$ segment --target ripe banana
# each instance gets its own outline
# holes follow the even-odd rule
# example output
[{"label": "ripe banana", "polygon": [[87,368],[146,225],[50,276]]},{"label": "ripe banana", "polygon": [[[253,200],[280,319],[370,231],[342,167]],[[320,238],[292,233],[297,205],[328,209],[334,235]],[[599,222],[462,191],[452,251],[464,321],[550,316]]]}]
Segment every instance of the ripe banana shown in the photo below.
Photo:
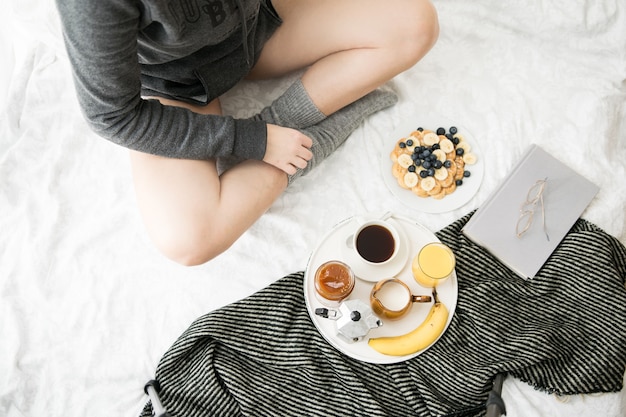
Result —
[{"label": "ripe banana", "polygon": [[374,349],[380,353],[393,356],[403,356],[412,354],[424,349],[433,343],[444,331],[447,321],[449,313],[447,308],[443,303],[436,301],[431,308],[428,315],[423,323],[410,332],[403,335],[388,337],[373,338],[369,339],[368,344]]}]

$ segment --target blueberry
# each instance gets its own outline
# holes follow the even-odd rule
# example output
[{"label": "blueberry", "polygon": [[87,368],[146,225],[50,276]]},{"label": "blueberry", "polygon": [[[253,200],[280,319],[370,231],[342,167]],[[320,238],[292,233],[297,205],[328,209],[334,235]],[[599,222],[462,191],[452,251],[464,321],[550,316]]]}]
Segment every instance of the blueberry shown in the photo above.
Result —
[{"label": "blueberry", "polygon": [[450,133],[446,133],[445,136],[447,139],[451,140],[453,139],[453,135]]},{"label": "blueberry", "polygon": [[444,135],[446,132],[444,128],[442,127],[440,127],[436,130],[436,134],[439,135]]},{"label": "blueberry", "polygon": [[456,150],[456,154],[459,155],[461,155],[461,157],[464,153],[464,149],[462,148],[457,148]]},{"label": "blueberry", "polygon": [[412,146],[414,142],[413,141],[412,139],[408,139],[406,142],[407,147],[408,146]]},{"label": "blueberry", "polygon": [[431,162],[427,160],[425,160],[422,165],[425,169],[429,169],[431,166]]},{"label": "blueberry", "polygon": [[413,161],[417,161],[420,160],[419,155],[415,153],[411,154],[411,157]]},{"label": "blueberry", "polygon": [[422,178],[426,178],[428,176],[428,172],[427,170],[423,170],[419,172],[420,177]]},{"label": "blueberry", "polygon": [[450,127],[449,132],[450,130],[450,133],[454,135],[455,134],[459,131],[458,130],[455,126],[451,126],[453,127]]},{"label": "blueberry", "polygon": [[465,177],[469,177],[471,176],[471,172],[469,171],[464,171],[463,176]]},{"label": "blueberry", "polygon": [[423,151],[421,155],[424,159],[425,158],[431,155],[431,151],[428,149],[427,149]]},{"label": "blueberry", "polygon": [[435,174],[435,170],[434,168],[430,168],[426,171],[428,172],[428,176],[434,176]]},{"label": "blueberry", "polygon": [[458,137],[453,137],[452,141],[454,145],[458,145],[460,141]]},{"label": "blueberry", "polygon": [[455,182],[457,186],[459,186],[463,185],[463,180],[461,179],[457,179],[459,180],[455,180],[457,181]]},{"label": "blueberry", "polygon": [[419,132],[423,132],[424,130],[424,128],[422,127],[418,127],[417,130]]},{"label": "blueberry", "polygon": [[414,165],[419,167],[420,165],[421,167],[422,161],[419,159],[415,160],[414,161]]},{"label": "blueberry", "polygon": [[401,149],[406,148],[406,144],[404,142],[401,142],[400,141],[399,146]]},{"label": "blueberry", "polygon": [[416,168],[415,165],[411,165],[408,167],[408,171],[411,172],[415,172]]},{"label": "blueberry", "polygon": [[440,149],[440,145],[437,143],[436,143],[432,145],[431,148],[433,150]]},{"label": "blueberry", "polygon": [[443,164],[444,167],[446,168],[450,168],[452,165],[452,161],[448,160],[446,160]]},{"label": "blueberry", "polygon": [[434,168],[436,169],[438,169],[442,168],[443,165],[441,161],[438,160],[434,162]]}]

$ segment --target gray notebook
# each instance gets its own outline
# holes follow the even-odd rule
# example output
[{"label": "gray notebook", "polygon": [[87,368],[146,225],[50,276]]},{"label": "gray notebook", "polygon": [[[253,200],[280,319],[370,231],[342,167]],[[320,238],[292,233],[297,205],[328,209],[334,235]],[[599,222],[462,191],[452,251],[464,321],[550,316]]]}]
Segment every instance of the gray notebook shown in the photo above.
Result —
[{"label": "gray notebook", "polygon": [[599,190],[597,186],[538,146],[532,144],[519,162],[486,201],[474,214],[464,227],[463,232],[466,236],[489,251],[507,266],[525,278],[533,278],[572,226],[580,216]]}]

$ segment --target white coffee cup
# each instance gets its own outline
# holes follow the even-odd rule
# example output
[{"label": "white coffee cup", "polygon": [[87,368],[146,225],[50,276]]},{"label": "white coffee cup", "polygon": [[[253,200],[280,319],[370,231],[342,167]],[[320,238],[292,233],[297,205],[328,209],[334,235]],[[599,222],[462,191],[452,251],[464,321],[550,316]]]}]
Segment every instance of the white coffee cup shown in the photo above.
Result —
[{"label": "white coffee cup", "polygon": [[399,232],[387,219],[390,215],[377,219],[370,219],[361,222],[348,243],[362,261],[368,264],[377,266],[389,264],[395,258],[399,251],[401,242]]}]

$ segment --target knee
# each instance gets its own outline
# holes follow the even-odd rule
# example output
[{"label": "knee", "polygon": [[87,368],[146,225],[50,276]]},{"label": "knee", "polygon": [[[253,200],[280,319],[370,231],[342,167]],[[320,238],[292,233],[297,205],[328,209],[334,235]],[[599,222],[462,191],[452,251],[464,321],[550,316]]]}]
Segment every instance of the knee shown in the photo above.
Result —
[{"label": "knee", "polygon": [[160,230],[151,236],[156,247],[165,257],[183,266],[198,266],[210,261],[228,249],[230,245],[224,241],[219,239],[216,234],[216,230],[208,225],[194,225],[195,227],[180,226],[172,230]]},{"label": "knee", "polygon": [[418,62],[433,47],[437,40],[439,35],[439,25],[438,16],[435,8],[429,0],[413,1],[401,1],[402,6],[394,18],[395,22],[392,44],[396,50],[395,53],[397,57],[401,57],[405,60],[407,68]]}]

